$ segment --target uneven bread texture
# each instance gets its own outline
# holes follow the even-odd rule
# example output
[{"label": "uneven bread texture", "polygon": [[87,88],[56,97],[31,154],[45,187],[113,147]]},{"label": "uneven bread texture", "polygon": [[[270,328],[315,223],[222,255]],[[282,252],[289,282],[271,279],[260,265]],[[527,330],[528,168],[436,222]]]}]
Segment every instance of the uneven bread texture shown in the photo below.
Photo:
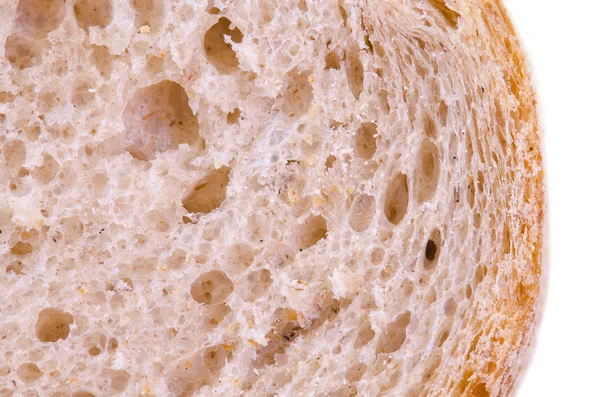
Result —
[{"label": "uneven bread texture", "polygon": [[0,246],[1,265],[0,338],[0,396],[408,396],[508,396],[534,329],[539,290],[543,212],[543,173],[534,95],[521,51],[502,5],[490,0],[279,0],[200,1],[138,0],[9,0],[0,2]]}]

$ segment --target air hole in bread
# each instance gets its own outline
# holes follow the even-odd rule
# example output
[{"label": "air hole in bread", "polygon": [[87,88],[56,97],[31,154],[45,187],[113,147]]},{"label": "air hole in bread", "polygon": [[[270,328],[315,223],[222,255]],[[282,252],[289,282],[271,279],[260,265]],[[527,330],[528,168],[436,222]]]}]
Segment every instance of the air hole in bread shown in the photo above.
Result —
[{"label": "air hole in bread", "polygon": [[38,315],[38,319],[35,328],[37,338],[42,342],[56,342],[60,339],[66,340],[70,332],[70,326],[73,322],[73,316],[69,313],[56,308],[45,308]]},{"label": "air hole in bread", "polygon": [[429,240],[426,245],[425,254],[425,259],[429,261],[433,261],[435,258],[437,252],[437,248],[435,242],[431,240]]},{"label": "air hole in bread", "polygon": [[64,17],[65,0],[47,0],[43,1],[37,0],[20,0],[17,6],[16,15],[14,21],[15,28],[34,38],[41,39],[46,37],[48,33],[58,28]]},{"label": "air hole in bread", "polygon": [[415,171],[416,197],[419,204],[429,200],[434,196],[438,183],[439,175],[440,173],[439,154],[437,146],[431,141],[429,139],[425,139],[422,144],[418,156],[418,162]]},{"label": "air hole in bread", "polygon": [[325,60],[326,65],[325,69],[332,69],[339,70],[341,66],[341,59],[337,52],[335,51],[331,51],[326,55]]},{"label": "air hole in bread", "polygon": [[397,317],[393,322],[389,323],[385,326],[384,333],[379,338],[377,342],[376,354],[386,353],[392,353],[400,349],[403,345],[406,339],[406,331],[411,322],[411,312],[407,311]]},{"label": "air hole in bread", "polygon": [[403,173],[397,173],[390,182],[384,196],[384,212],[387,220],[394,225],[398,225],[402,220],[406,214],[409,202],[409,190],[407,178]]},{"label": "air hole in bread", "polygon": [[482,221],[481,212],[480,214],[479,210],[475,210],[474,214],[473,215],[473,224],[476,229],[479,229],[481,225],[481,219]]},{"label": "air hole in bread", "polygon": [[194,213],[207,214],[219,208],[225,200],[230,177],[229,178],[230,170],[227,166],[212,171],[204,178],[195,185],[185,196],[182,201],[183,207],[190,213]]},{"label": "air hole in bread", "polygon": [[358,100],[364,89],[364,70],[362,62],[360,58],[360,51],[357,44],[353,43],[345,53],[346,67],[346,71],[349,87],[354,97]]},{"label": "air hole in bread", "polygon": [[364,319],[358,330],[358,332],[353,346],[356,349],[364,346],[370,342],[374,338],[375,334],[368,319]]},{"label": "air hole in bread", "polygon": [[296,233],[296,244],[300,250],[308,249],[318,243],[322,239],[326,238],[327,234],[327,221],[322,215],[314,216],[315,215],[309,217],[306,221],[299,226]]},{"label": "air hole in bread", "polygon": [[2,154],[7,166],[10,168],[17,168],[23,165],[26,158],[26,146],[24,142],[20,140],[16,139],[7,141],[2,148]]},{"label": "air hole in bread", "polygon": [[235,124],[239,122],[240,117],[241,113],[239,108],[235,108],[233,111],[227,114],[227,123],[230,124]]},{"label": "air hole in bread", "polygon": [[298,9],[304,12],[308,11],[308,8],[306,0],[298,0],[297,7],[298,5]]},{"label": "air hole in bread", "polygon": [[448,7],[445,0],[429,0],[429,2],[442,16],[445,20],[448,25],[453,29],[457,29],[458,25],[458,21],[460,17],[460,14],[453,10]]},{"label": "air hole in bread", "polygon": [[224,302],[234,289],[232,281],[227,276],[224,272],[217,270],[211,270],[200,275],[191,286],[190,293],[193,300],[199,303],[207,305],[217,305]]},{"label": "air hole in bread", "polygon": [[468,299],[470,299],[472,295],[472,289],[471,285],[467,285],[465,289],[465,297]]},{"label": "air hole in bread", "polygon": [[469,177],[468,183],[466,191],[467,201],[470,207],[470,208],[474,208],[475,202],[475,190],[474,181],[472,177]]},{"label": "air hole in bread", "polygon": [[114,57],[109,51],[107,46],[103,45],[102,46],[96,45],[92,45],[91,59],[94,65],[98,71],[104,78],[108,78],[112,71],[112,62]]},{"label": "air hole in bread", "polygon": [[483,171],[478,171],[477,176],[477,186],[480,193],[482,193],[484,192],[485,182],[484,176],[482,172]]},{"label": "air hole in bread", "polygon": [[468,162],[471,162],[473,157],[473,147],[471,135],[467,132],[464,143],[465,146],[466,158]]},{"label": "air hole in bread", "polygon": [[338,7],[344,26],[348,27],[347,26],[347,21],[348,17],[347,12],[344,6],[344,0],[338,0]]},{"label": "air hole in bread", "polygon": [[88,354],[91,356],[97,356],[101,353],[101,349],[99,347],[95,346],[89,349],[88,350]]},{"label": "air hole in bread", "polygon": [[[149,274],[158,267],[158,259],[154,257],[139,257],[134,259],[130,266],[130,268],[136,275],[141,276],[145,276]],[[127,247],[131,245],[131,243],[126,243]],[[138,244],[138,250],[140,245],[144,244]]]},{"label": "air hole in bread", "polygon": [[276,269],[282,269],[292,264],[295,258],[296,253],[293,248],[287,245],[279,243],[275,243],[275,244],[268,248],[267,249],[264,255],[264,260],[271,268]]},{"label": "air hole in bread", "polygon": [[394,273],[394,269],[392,266],[386,265],[388,266],[384,266],[380,273],[379,277],[380,277],[383,282],[390,280]]},{"label": "air hole in bread", "polygon": [[419,63],[415,63],[415,69],[418,77],[422,80],[427,80],[430,72],[429,67],[429,65],[423,65]]},{"label": "air hole in bread", "polygon": [[129,382],[131,375],[127,371],[121,370],[103,370],[100,374],[100,388],[112,392],[121,392],[125,391]]},{"label": "air hole in bread", "polygon": [[280,100],[284,101],[281,106],[284,113],[291,117],[299,117],[307,113],[313,101],[313,88],[310,81],[311,75],[310,71],[298,72],[296,69],[287,74],[288,83],[283,96]]},{"label": "air hole in bread", "polygon": [[[434,286],[433,286],[428,289],[428,290],[425,295],[425,302],[429,305],[431,305],[437,301],[437,292]],[[428,283],[427,282],[425,278],[422,279],[424,285],[425,284]]]},{"label": "air hole in bread", "polygon": [[239,291],[243,299],[248,302],[259,298],[267,292],[273,281],[271,277],[271,272],[267,269],[261,269],[259,270],[248,273],[241,284],[240,291]]},{"label": "air hole in bread", "polygon": [[436,266],[439,259],[439,251],[441,247],[441,233],[439,229],[435,229],[430,235],[428,240],[425,246],[424,253],[424,259],[423,266],[425,270],[431,270]]},{"label": "air hole in bread", "polygon": [[22,363],[17,369],[16,374],[20,380],[27,384],[33,383],[42,377],[43,373],[36,364],[32,363]]},{"label": "air hole in bread", "polygon": [[16,97],[12,92],[8,91],[0,91],[0,104],[7,103],[13,103]]},{"label": "air hole in bread", "polygon": [[164,0],[130,0],[132,8],[134,9],[135,15],[135,24],[137,28],[146,25],[151,28],[155,28],[161,25],[164,15],[163,17]]},{"label": "air hole in bread", "polygon": [[[239,69],[239,61],[231,43],[241,43],[243,39],[243,34],[237,27],[231,28],[232,23],[227,17],[220,17],[217,23],[210,27],[206,32],[204,36],[204,50],[208,61],[216,68],[219,73],[226,74],[232,73]],[[229,38],[231,42],[228,42]]]},{"label": "air hole in bread", "polygon": [[510,230],[508,225],[504,225],[503,236],[503,253],[506,255],[510,254],[511,250],[511,235]]},{"label": "air hole in bread", "polygon": [[326,160],[325,165],[328,170],[332,168],[336,160],[337,160],[335,156],[333,155],[329,155]]},{"label": "air hole in bread", "polygon": [[95,97],[95,93],[94,86],[91,80],[86,78],[79,78],[75,83],[72,90],[71,97],[71,102],[75,108],[80,108],[84,107],[90,103]]},{"label": "air hole in bread", "polygon": [[360,159],[367,160],[371,159],[375,153],[377,149],[377,142],[376,138],[377,132],[377,128],[376,124],[370,122],[362,124],[356,133],[354,137],[354,150],[356,154]]},{"label": "air hole in bread", "polygon": [[444,304],[443,310],[445,315],[450,317],[454,315],[456,313],[457,309],[457,304],[455,299],[453,298],[449,298]]},{"label": "air hole in bread", "polygon": [[445,330],[441,332],[437,339],[436,343],[437,347],[441,347],[449,337],[449,331],[447,330]]},{"label": "air hole in bread", "polygon": [[13,272],[17,275],[23,275],[24,273],[23,271],[24,267],[23,263],[20,261],[15,261],[10,264],[6,266],[5,271],[6,273]]},{"label": "air hole in bread", "polygon": [[58,172],[60,165],[50,154],[44,153],[43,157],[43,161],[41,165],[35,168],[32,172],[32,177],[39,183],[45,185],[49,183],[54,179]]},{"label": "air hole in bread", "polygon": [[475,273],[474,282],[474,286],[477,287],[484,279],[487,274],[487,267],[482,265],[479,265],[476,270]]},{"label": "air hole in bread", "polygon": [[361,380],[363,376],[366,372],[368,368],[366,364],[362,363],[359,363],[352,366],[347,370],[345,374],[345,378],[347,381],[352,383]]},{"label": "air hole in bread", "polygon": [[34,124],[27,127],[25,131],[28,140],[32,141],[32,142],[37,140],[41,134],[41,128],[39,124],[35,123]]},{"label": "air hole in bread", "polygon": [[181,85],[169,80],[164,80],[159,83],[138,89],[127,103],[123,115],[126,132],[126,138],[129,144],[127,149],[133,156],[141,160],[153,160],[156,154],[170,150],[177,149],[180,144],[187,144],[191,145],[198,143],[203,144],[203,140],[198,136],[199,128],[198,120],[189,106],[187,93]]},{"label": "air hole in bread", "polygon": [[[206,11],[208,14],[213,15],[218,15],[221,11],[218,7],[214,6],[209,6]],[[209,4],[212,3],[211,1]]]},{"label": "air hole in bread", "polygon": [[414,284],[411,280],[407,279],[404,279],[400,285],[401,289],[403,292],[404,297],[407,298],[411,297],[414,291]]},{"label": "air hole in bread", "polygon": [[243,272],[251,266],[255,258],[253,250],[250,245],[243,243],[236,243],[227,247],[225,251],[225,260],[224,267],[229,274],[237,275]]},{"label": "air hole in bread", "polygon": [[223,367],[224,367],[228,359],[231,359],[232,356],[231,347],[228,346],[228,351],[221,345],[206,348],[203,354],[203,363],[205,368],[213,375],[218,375]]},{"label": "air hole in bread", "polygon": [[171,254],[166,260],[166,264],[169,269],[174,269],[172,270],[180,269],[184,264],[187,258],[187,252],[181,249],[175,249]]},{"label": "air hole in bread", "polygon": [[381,108],[383,115],[387,115],[390,113],[391,107],[390,109],[389,98],[389,94],[386,90],[382,90],[378,92]]},{"label": "air hole in bread", "polygon": [[[202,233],[202,238],[208,241],[212,241],[218,238],[220,235],[222,229],[222,225],[217,221],[213,221],[205,224]],[[194,221],[190,223],[198,223]]]},{"label": "air hole in bread", "polygon": [[146,54],[146,70],[150,73],[156,75],[160,74],[164,70],[165,64],[165,56],[157,56],[150,54]]},{"label": "air hole in bread", "polygon": [[361,194],[354,199],[348,220],[349,224],[354,231],[359,232],[367,230],[371,224],[375,211],[376,204],[374,196],[363,194]]},{"label": "air hole in bread", "polygon": [[33,251],[33,247],[30,243],[22,241],[18,241],[12,246],[10,250],[11,254],[18,256],[23,256],[31,254]]},{"label": "air hole in bread", "polygon": [[224,303],[218,304],[220,305],[209,306],[209,310],[203,315],[202,319],[201,326],[206,328],[207,330],[211,330],[217,327],[232,311],[230,307]]},{"label": "air hole in bread", "polygon": [[447,126],[447,121],[449,109],[445,102],[441,101],[439,105],[438,115],[442,126],[444,127]]},{"label": "air hole in bread", "polygon": [[112,20],[113,16],[113,9],[112,0],[75,0],[73,3],[73,10],[78,26],[82,29],[88,31],[90,27],[106,28]]},{"label": "air hole in bread", "polygon": [[367,51],[372,54],[374,49],[373,43],[372,42],[370,38],[370,34],[372,34],[373,30],[371,27],[367,27],[365,24],[365,17],[363,14],[361,17],[361,27],[364,34],[363,39],[364,37],[364,42],[367,48]]},{"label": "air hole in bread", "polygon": [[84,232],[84,226],[82,222],[78,218],[74,217],[65,218],[60,221],[61,226],[60,231],[62,234],[63,238],[66,243],[71,243],[81,238]]},{"label": "air hole in bread", "polygon": [[471,391],[469,395],[473,397],[490,397],[490,392],[488,391],[485,383],[477,383],[471,390]]},{"label": "air hole in bread", "polygon": [[373,265],[377,265],[381,263],[382,262],[385,255],[385,251],[384,249],[380,247],[375,247],[371,252],[371,262]]},{"label": "air hole in bread", "polygon": [[44,89],[42,89],[37,97],[37,104],[40,111],[45,112],[49,112],[60,104],[60,99],[55,91]]},{"label": "air hole in bread", "polygon": [[6,39],[4,49],[6,58],[12,66],[18,69],[26,69],[40,64],[42,50],[39,42],[18,33],[10,34]]},{"label": "air hole in bread", "polygon": [[159,210],[152,210],[145,214],[144,219],[149,225],[153,225],[155,230],[162,233],[168,232],[170,229],[170,222],[173,222],[166,215]]},{"label": "air hole in bread", "polygon": [[436,138],[438,134],[436,125],[434,121],[429,113],[426,113],[424,117],[424,130],[426,135],[431,138]]}]

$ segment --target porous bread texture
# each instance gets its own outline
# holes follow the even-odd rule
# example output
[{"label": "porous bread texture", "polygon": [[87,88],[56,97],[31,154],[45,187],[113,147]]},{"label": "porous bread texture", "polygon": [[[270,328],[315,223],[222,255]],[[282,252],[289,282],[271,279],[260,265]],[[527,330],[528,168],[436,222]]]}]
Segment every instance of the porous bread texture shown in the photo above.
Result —
[{"label": "porous bread texture", "polygon": [[534,328],[539,290],[543,212],[542,164],[534,96],[521,50],[501,5],[491,0],[242,0],[238,1],[100,0],[9,0],[0,2],[0,180],[1,300],[0,305],[0,396],[408,396],[504,396],[510,393]]}]

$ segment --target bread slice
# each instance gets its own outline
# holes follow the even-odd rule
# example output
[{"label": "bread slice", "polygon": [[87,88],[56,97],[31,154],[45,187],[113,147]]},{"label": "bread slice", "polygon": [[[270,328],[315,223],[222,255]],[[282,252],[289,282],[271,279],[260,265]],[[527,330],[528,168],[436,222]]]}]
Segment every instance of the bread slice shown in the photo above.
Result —
[{"label": "bread slice", "polygon": [[0,396],[407,396],[507,396],[514,384],[535,325],[539,291],[544,193],[539,131],[529,74],[512,27],[500,3],[490,0],[178,0],[4,0],[0,8],[0,130],[0,254],[2,259],[0,316]]}]

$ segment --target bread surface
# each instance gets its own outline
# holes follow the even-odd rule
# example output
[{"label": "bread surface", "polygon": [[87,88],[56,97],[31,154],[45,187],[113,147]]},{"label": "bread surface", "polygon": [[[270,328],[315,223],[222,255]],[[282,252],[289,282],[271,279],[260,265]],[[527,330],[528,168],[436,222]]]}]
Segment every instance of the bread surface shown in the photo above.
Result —
[{"label": "bread surface", "polygon": [[538,307],[544,205],[543,172],[534,94],[522,52],[501,3],[488,0],[241,0],[234,1],[150,0],[7,0],[0,2],[0,284],[0,396],[368,396],[505,396],[510,394],[532,336]]}]

